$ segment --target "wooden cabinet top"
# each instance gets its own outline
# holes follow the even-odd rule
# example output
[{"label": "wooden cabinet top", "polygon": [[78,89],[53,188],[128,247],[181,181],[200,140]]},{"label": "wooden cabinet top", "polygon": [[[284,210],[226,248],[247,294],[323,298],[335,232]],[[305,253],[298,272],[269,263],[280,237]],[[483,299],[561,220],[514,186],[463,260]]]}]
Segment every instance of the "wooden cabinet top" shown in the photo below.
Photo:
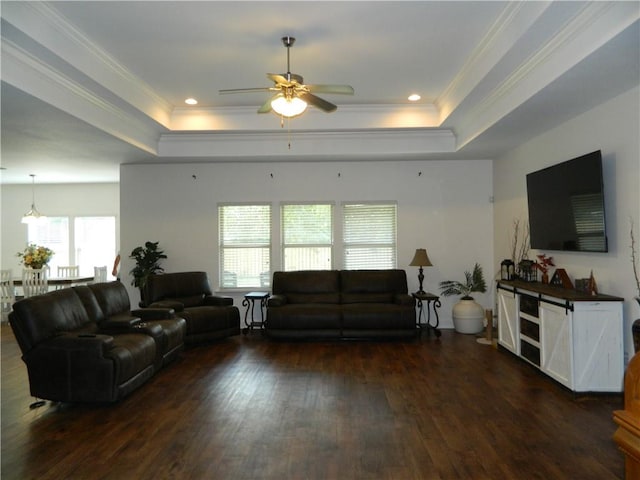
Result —
[{"label": "wooden cabinet top", "polygon": [[523,290],[561,299],[572,302],[601,301],[624,301],[624,298],[610,295],[602,294],[591,295],[587,292],[580,291],[573,289],[568,289],[538,282],[526,282],[518,280],[498,280],[498,286],[510,290]]}]

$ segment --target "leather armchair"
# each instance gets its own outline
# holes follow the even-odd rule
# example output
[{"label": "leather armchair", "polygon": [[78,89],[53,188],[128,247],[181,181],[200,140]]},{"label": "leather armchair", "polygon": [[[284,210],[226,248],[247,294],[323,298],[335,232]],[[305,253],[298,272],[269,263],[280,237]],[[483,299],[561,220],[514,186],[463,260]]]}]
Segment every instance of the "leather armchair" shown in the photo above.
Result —
[{"label": "leather armchair", "polygon": [[187,326],[185,343],[192,344],[218,339],[240,334],[240,316],[238,308],[233,305],[233,298],[213,295],[206,272],[178,272],[155,275],[148,277],[144,295],[145,303],[141,303],[143,310],[150,308],[169,308],[174,309],[177,315],[185,319]]}]

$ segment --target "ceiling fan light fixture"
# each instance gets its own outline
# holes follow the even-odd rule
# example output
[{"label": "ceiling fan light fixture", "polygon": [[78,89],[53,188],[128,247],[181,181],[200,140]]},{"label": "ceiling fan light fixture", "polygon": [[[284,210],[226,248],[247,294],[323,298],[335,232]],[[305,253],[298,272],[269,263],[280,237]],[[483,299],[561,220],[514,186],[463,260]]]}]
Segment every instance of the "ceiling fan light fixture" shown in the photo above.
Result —
[{"label": "ceiling fan light fixture", "polygon": [[293,97],[287,98],[283,95],[279,95],[271,102],[271,106],[274,112],[281,116],[289,118],[297,116],[303,113],[307,107],[307,103],[298,97]]}]

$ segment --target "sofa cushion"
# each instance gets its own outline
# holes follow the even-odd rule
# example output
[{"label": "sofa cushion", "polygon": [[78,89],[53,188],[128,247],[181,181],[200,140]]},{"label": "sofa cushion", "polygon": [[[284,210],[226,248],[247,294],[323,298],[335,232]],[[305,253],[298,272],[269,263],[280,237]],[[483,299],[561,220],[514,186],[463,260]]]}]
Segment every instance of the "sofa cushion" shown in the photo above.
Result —
[{"label": "sofa cushion", "polygon": [[[206,272],[176,272],[176,273],[152,275],[148,277],[145,289],[145,303],[148,304],[169,299],[181,301],[185,299],[190,306],[196,305],[200,303],[205,295],[212,295],[211,289],[208,277]],[[200,298],[200,302],[196,304],[196,296]]]},{"label": "sofa cushion", "polygon": [[340,295],[337,293],[332,293],[326,294],[322,293],[316,294],[305,294],[287,293],[286,298],[287,304],[307,304],[311,303],[320,304],[336,304],[340,303]]},{"label": "sofa cushion", "polygon": [[19,344],[23,352],[27,352],[40,342],[61,332],[65,332],[88,328],[92,322],[79,297],[72,289],[61,289],[41,295],[31,297],[20,300],[13,305],[13,314],[20,318],[12,326]]},{"label": "sofa cushion", "polygon": [[294,304],[267,310],[266,328],[274,330],[281,329],[287,330],[294,329],[306,330],[327,329],[341,329],[341,310],[339,305],[323,304]]},{"label": "sofa cushion", "polygon": [[130,302],[127,290],[122,283],[118,281],[112,282],[103,282],[87,286],[92,291],[105,318],[111,317],[126,312],[130,312]]},{"label": "sofa cushion", "polygon": [[236,327],[239,328],[238,311],[236,307],[222,307],[201,306],[197,307],[192,307],[179,314],[186,320],[187,328],[187,335],[198,334],[219,330],[225,330]]},{"label": "sofa cushion", "polygon": [[340,271],[341,292],[344,294],[355,293],[407,293],[408,289],[405,270],[344,270]]},{"label": "sofa cushion", "polygon": [[395,296],[391,293],[346,293],[341,295],[341,303],[345,304],[362,303],[393,303],[394,297]]},{"label": "sofa cushion", "polygon": [[288,296],[291,294],[316,294],[339,293],[340,285],[338,271],[304,271],[282,272],[273,272],[272,293],[275,295],[280,294],[284,294]]},{"label": "sofa cushion", "polygon": [[415,330],[415,311],[413,307],[400,306],[393,304],[349,304],[343,306],[342,312],[343,316],[342,321],[344,329],[408,329]]}]

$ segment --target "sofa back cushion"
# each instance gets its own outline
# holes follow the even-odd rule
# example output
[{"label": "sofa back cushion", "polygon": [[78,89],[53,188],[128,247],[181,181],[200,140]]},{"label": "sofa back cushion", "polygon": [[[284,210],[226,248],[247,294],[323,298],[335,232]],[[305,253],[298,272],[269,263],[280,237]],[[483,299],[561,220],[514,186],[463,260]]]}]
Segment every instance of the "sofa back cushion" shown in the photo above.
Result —
[{"label": "sofa back cushion", "polygon": [[336,304],[340,302],[339,287],[339,272],[334,270],[328,270],[326,271],[306,271],[274,272],[272,286],[272,291],[274,295],[283,295],[287,298],[287,303],[332,303]]},{"label": "sofa back cushion", "polygon": [[91,321],[98,323],[102,322],[106,318],[101,308],[93,291],[86,285],[72,287],[80,299]]},{"label": "sofa back cushion", "polygon": [[145,290],[145,303],[148,305],[152,303],[167,300],[173,300],[178,301],[186,307],[201,305],[204,297],[212,294],[208,277],[206,272],[179,272],[175,273],[167,273],[149,276]]},{"label": "sofa back cushion", "polygon": [[406,274],[404,270],[392,269],[394,270],[344,270],[340,271],[342,297],[342,303],[391,303],[395,294],[408,293]]},{"label": "sofa back cushion", "polygon": [[131,308],[128,293],[124,285],[117,280],[112,282],[103,282],[89,285],[88,287],[93,293],[103,315],[107,318],[124,313],[130,312]]},{"label": "sofa back cushion", "polygon": [[92,322],[79,297],[73,289],[61,289],[41,295],[31,297],[20,300],[13,305],[13,310],[10,316],[10,324],[23,353],[26,353],[42,341],[60,333],[73,331],[81,329],[86,330],[91,328]]}]

